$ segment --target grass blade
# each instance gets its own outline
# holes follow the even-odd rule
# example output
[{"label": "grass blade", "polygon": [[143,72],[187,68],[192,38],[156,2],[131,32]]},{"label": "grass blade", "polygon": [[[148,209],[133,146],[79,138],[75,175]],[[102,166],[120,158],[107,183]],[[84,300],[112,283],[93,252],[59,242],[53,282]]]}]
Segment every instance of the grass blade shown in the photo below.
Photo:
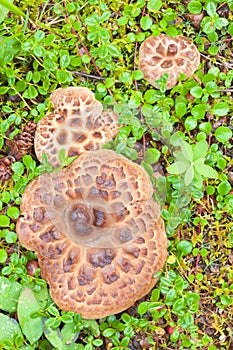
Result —
[{"label": "grass blade", "polygon": [[19,8],[7,0],[0,0],[0,5],[1,5],[6,8],[10,11],[16,14],[24,17],[25,18],[26,16]]}]

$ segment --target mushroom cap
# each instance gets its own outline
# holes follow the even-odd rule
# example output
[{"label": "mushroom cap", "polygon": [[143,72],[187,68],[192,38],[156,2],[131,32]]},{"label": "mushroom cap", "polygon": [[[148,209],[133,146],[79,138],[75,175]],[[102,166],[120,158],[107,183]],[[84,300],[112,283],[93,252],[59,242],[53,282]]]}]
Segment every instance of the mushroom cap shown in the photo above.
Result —
[{"label": "mushroom cap", "polygon": [[157,88],[158,88],[154,81],[161,78],[166,73],[168,74],[168,78],[166,87],[169,89],[173,88],[177,83],[181,73],[185,74],[186,78],[192,76],[200,63],[200,54],[197,48],[190,40],[183,36],[179,36],[172,38],[165,34],[161,34],[155,37],[151,36],[146,39],[142,44],[139,50],[139,68],[143,73],[146,80],[152,85]]},{"label": "mushroom cap", "polygon": [[46,152],[50,164],[54,167],[60,166],[60,162],[58,156],[59,150],[64,149],[67,156],[74,156],[82,154],[84,152],[100,148],[102,144],[106,143],[115,137],[119,129],[118,119],[118,115],[111,110],[107,110],[103,112],[102,104],[96,100],[93,93],[87,87],[70,87],[66,88],[59,88],[52,93],[50,98],[55,110],[41,119],[38,123],[35,135],[34,146],[37,157],[42,162],[42,154]]},{"label": "mushroom cap", "polygon": [[41,275],[50,285],[51,296],[61,309],[80,313],[83,318],[93,319],[103,317],[123,311],[150,291],[157,280],[152,276],[162,268],[166,260],[167,240],[163,222],[159,215],[159,206],[152,197],[153,190],[149,177],[143,168],[110,150],[99,150],[84,153],[69,166],[59,171],[41,175],[30,183],[24,192],[21,205],[21,216],[17,223],[16,229],[20,242],[27,248],[36,252],[41,270]]}]

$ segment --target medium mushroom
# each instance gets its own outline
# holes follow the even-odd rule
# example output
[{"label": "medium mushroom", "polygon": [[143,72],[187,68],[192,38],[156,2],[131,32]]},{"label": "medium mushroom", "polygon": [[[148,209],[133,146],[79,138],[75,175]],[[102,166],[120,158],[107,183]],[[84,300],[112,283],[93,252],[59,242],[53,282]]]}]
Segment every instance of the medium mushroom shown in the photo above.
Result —
[{"label": "medium mushroom", "polygon": [[146,80],[157,89],[158,85],[154,82],[161,78],[166,73],[168,74],[168,78],[166,87],[169,89],[173,88],[177,83],[180,75],[182,72],[188,78],[193,75],[200,63],[200,54],[197,48],[190,40],[183,36],[179,36],[172,38],[165,34],[160,34],[159,36],[153,37],[151,36],[146,39],[142,44],[139,51],[139,68],[143,73]]},{"label": "medium mushroom", "polygon": [[143,168],[124,157],[110,150],[98,150],[83,153],[70,166],[59,171],[41,175],[30,183],[23,194],[21,206],[21,216],[17,223],[16,230],[20,241],[26,248],[36,252],[41,270],[41,276],[49,283],[52,298],[62,310],[79,312],[83,318],[94,319],[121,312],[131,306],[136,301],[148,293],[154,285],[156,281],[154,274],[162,268],[166,260],[167,240],[163,222],[159,214],[159,207],[152,197],[153,189],[149,177]]},{"label": "medium mushroom", "polygon": [[49,162],[55,167],[61,165],[58,156],[59,150],[64,149],[67,156],[74,156],[82,154],[84,152],[100,148],[102,144],[106,143],[115,137],[119,129],[118,119],[118,115],[111,110],[107,110],[103,112],[102,104],[96,100],[93,93],[87,87],[70,87],[66,88],[59,88],[52,93],[50,98],[55,110],[40,120],[37,126],[34,143],[35,151],[38,159],[42,161],[42,154],[47,153]]}]

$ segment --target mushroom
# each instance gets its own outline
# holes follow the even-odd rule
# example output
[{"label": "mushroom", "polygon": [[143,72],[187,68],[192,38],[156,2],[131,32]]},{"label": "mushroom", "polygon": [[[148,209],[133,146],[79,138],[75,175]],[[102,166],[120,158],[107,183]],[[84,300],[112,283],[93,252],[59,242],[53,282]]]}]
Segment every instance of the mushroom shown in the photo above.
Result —
[{"label": "mushroom", "polygon": [[149,177],[143,168],[111,150],[98,150],[82,153],[71,165],[56,172],[41,175],[32,181],[25,190],[22,198],[21,209],[21,215],[17,223],[16,229],[20,242],[28,249],[36,252],[41,270],[41,276],[49,283],[52,298],[62,310],[80,313],[83,318],[94,319],[121,312],[133,305],[135,301],[147,294],[155,284],[154,274],[162,268],[166,260],[167,240],[163,222],[160,216],[159,206],[152,197],[153,193],[153,188]]},{"label": "mushroom", "polygon": [[55,110],[40,120],[37,126],[34,143],[35,151],[38,159],[42,162],[42,154],[46,153],[48,156],[49,163],[55,167],[59,166],[60,162],[58,156],[59,150],[64,149],[67,156],[75,156],[94,149],[99,149],[101,145],[109,141],[116,136],[119,129],[118,119],[118,115],[111,110],[107,110],[103,112],[102,104],[96,100],[93,93],[87,87],[70,87],[66,88],[59,88],[52,93],[50,98]]},{"label": "mushroom", "polygon": [[197,48],[190,40],[183,36],[179,36],[172,38],[165,34],[161,34],[156,37],[149,36],[142,44],[139,51],[139,68],[143,73],[146,80],[157,89],[158,85],[154,81],[161,78],[166,73],[168,74],[168,78],[166,86],[168,90],[172,88],[177,84],[181,72],[185,74],[186,78],[192,76],[200,63],[200,54]]}]

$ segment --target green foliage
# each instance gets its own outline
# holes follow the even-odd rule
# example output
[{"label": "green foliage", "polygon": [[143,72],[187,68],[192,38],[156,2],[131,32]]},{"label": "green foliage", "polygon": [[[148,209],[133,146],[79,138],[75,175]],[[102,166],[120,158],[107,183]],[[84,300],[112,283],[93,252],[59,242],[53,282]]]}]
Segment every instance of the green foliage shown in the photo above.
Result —
[{"label": "green foliage", "polygon": [[14,342],[16,346],[16,340],[18,344],[18,342],[16,339],[22,338],[22,333],[18,324],[13,318],[8,317],[8,316],[1,313],[0,314],[0,341],[2,346],[7,345],[13,345]]},{"label": "green foliage", "polygon": [[217,140],[218,141],[222,143],[226,143],[228,140],[232,138],[232,133],[231,129],[230,129],[227,127],[223,126],[220,126],[215,130],[215,134],[214,134]]},{"label": "green foliage", "polygon": [[[40,268],[31,277],[27,273],[27,262],[37,259],[35,255],[18,246],[15,227],[19,214],[19,207],[24,189],[30,181],[40,174],[58,170],[51,167],[45,153],[42,157],[42,164],[37,164],[33,152],[20,159],[13,159],[10,169],[13,173],[11,178],[2,184],[0,194],[0,269],[0,308],[4,311],[0,315],[0,347],[7,349],[45,350],[60,349],[90,350],[107,346],[111,349],[127,349],[144,345],[152,348],[187,349],[204,349],[213,350],[230,347],[232,335],[229,325],[232,318],[232,275],[230,250],[233,246],[232,220],[233,210],[232,177],[232,84],[233,78],[231,45],[233,32],[232,17],[233,1],[190,1],[187,5],[173,1],[139,0],[132,2],[104,2],[99,0],[43,3],[37,0],[24,0],[13,5],[10,1],[0,1],[0,92],[1,96],[0,135],[1,158],[9,153],[8,142],[21,133],[22,125],[31,120],[37,122],[52,108],[49,101],[49,94],[59,87],[83,85],[89,87],[108,109],[110,105],[120,117],[121,128],[116,138],[104,146],[124,155],[144,167],[150,176],[155,190],[154,197],[161,205],[161,215],[164,220],[169,241],[166,271],[160,273],[160,281],[150,295],[138,303],[138,314],[134,308],[116,316],[110,316],[97,322],[92,320],[83,320],[78,314],[62,311],[51,301],[45,281],[39,278]],[[166,73],[157,83],[160,89],[155,89],[144,80],[142,72],[138,68],[138,49],[145,37],[166,33],[172,36],[179,34],[187,36],[197,45],[201,54],[201,64],[195,75],[187,80],[181,75],[178,85],[171,90],[166,90]],[[59,156],[61,167],[69,165],[75,158],[67,158],[61,149]]]},{"label": "green foliage", "polygon": [[22,331],[27,339],[30,343],[30,344],[34,344],[41,336],[43,332],[42,321],[39,317],[32,317],[32,314],[38,312],[40,309],[39,305],[32,291],[28,288],[27,288],[22,291],[22,292],[19,297],[18,302],[17,312],[18,314],[19,323],[21,327]]},{"label": "green foliage", "polygon": [[176,160],[174,164],[170,165],[166,170],[171,174],[179,174],[184,176],[184,182],[187,187],[193,182],[194,186],[201,190],[203,183],[203,178],[217,178],[218,174],[213,168],[205,164],[207,151],[208,150],[208,146],[207,142],[203,140],[198,143],[193,147],[188,144],[187,142],[182,140],[180,143],[180,151],[175,151],[174,156]]},{"label": "green foliage", "polygon": [[[9,10],[8,9],[5,5],[4,7],[2,2],[1,0],[0,5],[1,12],[0,19],[0,23],[2,22],[7,15]],[[8,5],[11,4],[12,4],[13,0],[9,1],[8,0]]]},{"label": "green foliage", "polygon": [[18,7],[13,4],[13,0],[0,0],[0,7],[1,11],[0,22],[2,22],[6,16],[9,10],[16,14],[21,16],[26,17],[26,16]]},{"label": "green foliage", "polygon": [[[196,332],[198,328],[194,323],[194,319],[193,315],[198,311],[199,307],[198,303],[200,298],[197,294],[186,290],[188,287],[188,283],[180,276],[174,272],[170,271],[166,277],[161,277],[160,282],[159,289],[154,289],[149,302],[143,302],[139,305],[138,310],[139,314],[143,315],[148,311],[152,314],[153,320],[157,322],[162,317],[168,320],[169,328],[171,329],[170,336],[170,340],[175,343],[179,341],[181,345],[186,346],[197,345],[198,341]],[[159,302],[160,294],[161,293],[165,295],[164,303]],[[177,316],[178,319],[174,327],[175,323],[170,319],[170,314],[174,316],[174,320]]]},{"label": "green foliage", "polygon": [[5,311],[13,312],[16,311],[16,307],[19,296],[23,288],[20,283],[16,282],[12,282],[10,281],[6,278],[1,276],[0,279],[0,308]]}]

